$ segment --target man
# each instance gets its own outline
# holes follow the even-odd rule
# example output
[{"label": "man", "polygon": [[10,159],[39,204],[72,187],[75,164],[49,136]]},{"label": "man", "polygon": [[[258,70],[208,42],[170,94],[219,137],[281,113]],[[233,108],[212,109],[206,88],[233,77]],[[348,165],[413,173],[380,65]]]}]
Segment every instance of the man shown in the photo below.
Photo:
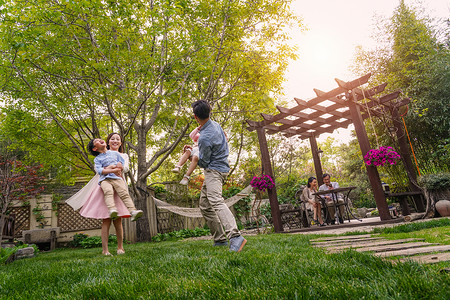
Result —
[{"label": "man", "polygon": [[227,246],[227,237],[230,242],[230,251],[240,252],[247,241],[241,234],[238,228],[234,217],[227,205],[226,205],[222,196],[222,187],[226,180],[229,170],[228,158],[229,150],[226,136],[220,125],[216,122],[210,120],[210,114],[211,108],[207,101],[199,100],[192,104],[194,116],[200,126],[200,136],[198,140],[199,154],[199,158],[198,165],[203,168],[205,177],[201,192],[199,203],[200,210],[210,229],[214,239],[214,246]]},{"label": "man", "polygon": [[[319,191],[325,191],[333,189],[339,188],[339,184],[336,182],[331,182],[330,179],[330,175],[326,173],[322,175],[324,184],[319,187]],[[327,205],[328,211],[331,217],[331,224],[335,225],[335,208],[331,193],[324,195],[324,197]],[[344,201],[341,194],[337,193],[337,203],[339,210],[339,222],[343,224],[344,208],[344,204],[343,206]],[[341,204],[343,205],[338,205]]]}]

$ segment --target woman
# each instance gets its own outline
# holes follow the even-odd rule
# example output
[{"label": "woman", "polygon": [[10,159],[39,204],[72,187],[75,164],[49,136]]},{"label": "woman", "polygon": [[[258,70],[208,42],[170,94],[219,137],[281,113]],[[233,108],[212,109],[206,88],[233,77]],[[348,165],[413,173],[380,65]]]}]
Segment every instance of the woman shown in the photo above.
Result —
[{"label": "woman", "polygon": [[302,193],[302,201],[305,202],[306,209],[313,210],[314,214],[314,221],[315,223],[320,225],[321,226],[326,226],[323,221],[322,217],[321,208],[321,204],[320,202],[316,202],[314,193],[317,192],[318,185],[317,180],[315,177],[310,177],[308,180],[307,187],[305,187]]},{"label": "woman", "polygon": [[[102,219],[101,237],[102,241],[102,254],[105,255],[110,256],[111,254],[108,249],[109,230],[111,225],[111,220],[109,216],[109,211],[105,204],[103,192],[101,188],[98,184],[98,174],[96,174],[89,183],[73,196],[65,202],[70,205],[76,210],[81,207],[80,213],[82,216],[87,218]],[[117,250],[118,255],[125,253],[123,246],[123,235],[122,218],[126,218],[130,217],[129,211],[116,193],[114,197],[119,218],[118,218],[113,221],[116,231],[118,245]],[[118,151],[124,159],[123,171],[121,175],[129,171],[129,159],[127,154],[123,152],[122,137],[116,133],[112,133],[108,135],[106,142],[108,149],[112,151]]]}]

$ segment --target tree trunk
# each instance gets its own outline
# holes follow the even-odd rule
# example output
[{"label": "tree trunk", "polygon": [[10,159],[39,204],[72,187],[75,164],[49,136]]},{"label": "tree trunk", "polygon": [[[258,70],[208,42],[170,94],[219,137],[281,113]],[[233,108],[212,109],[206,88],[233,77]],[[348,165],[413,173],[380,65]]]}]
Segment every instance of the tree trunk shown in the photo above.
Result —
[{"label": "tree trunk", "polygon": [[3,236],[3,231],[5,220],[6,219],[4,214],[2,213],[0,213],[0,250],[1,248]]}]

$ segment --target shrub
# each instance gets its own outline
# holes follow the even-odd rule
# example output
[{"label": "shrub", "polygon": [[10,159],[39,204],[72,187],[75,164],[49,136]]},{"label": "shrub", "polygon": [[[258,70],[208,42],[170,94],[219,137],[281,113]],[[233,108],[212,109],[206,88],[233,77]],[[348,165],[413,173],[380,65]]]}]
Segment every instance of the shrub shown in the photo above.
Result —
[{"label": "shrub", "polygon": [[365,207],[368,208],[372,208],[376,207],[376,204],[372,194],[370,195],[362,191],[359,193],[355,192],[356,197],[354,198],[350,196],[353,206],[359,208]]},{"label": "shrub", "polygon": [[170,240],[175,240],[192,237],[196,237],[210,235],[210,231],[209,229],[201,228],[196,227],[194,230],[190,229],[182,229],[182,230],[165,233],[159,233],[151,238],[153,242],[158,242]]},{"label": "shrub", "polygon": [[[90,237],[86,234],[82,233],[74,234],[73,241],[71,242],[71,246],[74,247],[91,248],[98,247],[102,246],[101,236],[94,236]],[[108,242],[110,244],[117,244],[117,236],[113,235],[109,235]]]},{"label": "shrub", "polygon": [[72,247],[81,247],[81,242],[87,238],[88,238],[88,235],[83,233],[78,233],[74,235],[73,238],[72,242],[70,243]]},{"label": "shrub", "polygon": [[418,182],[419,184],[428,190],[435,190],[433,191],[444,190],[450,188],[450,173],[436,173],[438,174],[433,174],[423,175],[419,177]]}]

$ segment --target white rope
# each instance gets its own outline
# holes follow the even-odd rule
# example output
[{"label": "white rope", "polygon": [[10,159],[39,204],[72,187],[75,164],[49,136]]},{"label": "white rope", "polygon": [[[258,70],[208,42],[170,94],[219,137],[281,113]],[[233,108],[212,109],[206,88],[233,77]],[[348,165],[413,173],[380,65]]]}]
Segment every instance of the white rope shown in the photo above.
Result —
[{"label": "white rope", "polygon": [[[156,206],[160,209],[165,209],[176,214],[192,218],[198,218],[203,217],[200,211],[200,208],[193,208],[181,207],[173,205],[158,199],[152,196]],[[225,204],[229,207],[233,205],[243,198],[249,196],[253,188],[249,185],[238,193],[232,197],[225,199]]]}]

